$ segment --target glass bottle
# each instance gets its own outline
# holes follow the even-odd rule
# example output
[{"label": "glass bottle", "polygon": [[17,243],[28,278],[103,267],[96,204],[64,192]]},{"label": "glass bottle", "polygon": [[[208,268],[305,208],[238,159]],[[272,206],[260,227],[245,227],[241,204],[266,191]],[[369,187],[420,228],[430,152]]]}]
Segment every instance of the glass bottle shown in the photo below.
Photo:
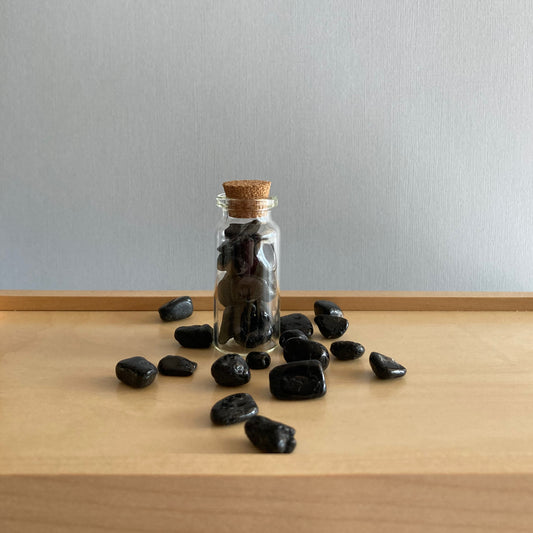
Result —
[{"label": "glass bottle", "polygon": [[237,180],[223,183],[226,194],[217,195],[217,206],[223,210],[216,232],[217,264],[214,298],[214,345],[220,352],[246,354],[252,351],[271,351],[276,347],[279,334],[279,228],[271,217],[271,211],[277,204],[277,198],[269,196],[270,182],[255,180]]}]

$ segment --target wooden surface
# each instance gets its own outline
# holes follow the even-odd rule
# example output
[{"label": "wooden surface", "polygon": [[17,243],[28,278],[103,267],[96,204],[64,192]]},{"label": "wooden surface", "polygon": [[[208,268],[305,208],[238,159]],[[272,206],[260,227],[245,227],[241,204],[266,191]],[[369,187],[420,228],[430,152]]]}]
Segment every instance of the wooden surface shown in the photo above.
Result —
[{"label": "wooden surface", "polygon": [[[417,292],[395,291],[313,291],[282,291],[281,296],[283,310],[312,309],[315,299],[332,299],[345,310],[364,311],[410,311],[443,311],[456,310],[475,311],[479,310],[508,311],[533,311],[533,292]],[[110,311],[129,310],[143,311],[156,309],[170,299],[187,295],[192,298],[195,309],[200,311],[213,310],[213,291],[39,291],[26,291],[6,290],[0,292],[0,310],[63,310],[82,311],[103,310]]]},{"label": "wooden surface", "polygon": [[[172,337],[177,325],[211,322],[211,312],[199,311],[180,323],[162,323],[155,311],[118,312],[114,311],[0,311],[0,531],[185,531],[363,531],[368,532],[529,531],[533,522],[533,313],[493,311],[471,312],[347,311],[350,327],[343,339],[362,342],[368,351],[359,361],[332,361],[326,372],[328,392],[324,398],[303,402],[281,402],[270,396],[267,371],[254,371],[250,384],[233,390],[215,385],[209,370],[217,355],[212,349],[197,351],[180,347]],[[243,426],[213,427],[209,419],[210,408],[218,399],[240,390],[252,393],[262,414],[296,427],[297,450],[291,455],[258,454],[245,437]],[[114,367],[119,359],[142,354],[154,363],[167,354],[182,354],[200,363],[192,378],[158,376],[154,384],[143,390],[133,390],[115,380]],[[409,369],[406,378],[389,382],[376,381],[367,362],[371,350],[391,355]],[[273,365],[283,362],[279,351],[273,353]],[[312,317],[309,305],[299,309]],[[329,346],[316,332],[314,338]]]}]

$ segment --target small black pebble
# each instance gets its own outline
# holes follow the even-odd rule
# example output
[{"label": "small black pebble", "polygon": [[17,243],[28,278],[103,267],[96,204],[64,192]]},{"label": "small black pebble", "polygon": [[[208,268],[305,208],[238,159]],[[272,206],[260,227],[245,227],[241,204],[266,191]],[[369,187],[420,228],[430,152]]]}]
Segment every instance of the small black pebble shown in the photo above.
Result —
[{"label": "small black pebble", "polygon": [[316,315],[314,320],[323,336],[328,339],[333,339],[341,337],[345,333],[348,328],[349,324],[347,318],[330,315]]},{"label": "small black pebble", "polygon": [[118,362],[115,368],[116,377],[125,384],[135,388],[143,388],[148,386],[154,381],[157,374],[157,368],[149,361],[143,357],[139,356],[124,359]]},{"label": "small black pebble", "polygon": [[255,447],[264,452],[269,453],[290,453],[296,448],[295,429],[280,422],[275,421],[260,415],[258,415],[248,420],[245,424],[245,433]]},{"label": "small black pebble", "polygon": [[255,301],[246,303],[241,310],[240,318],[238,324],[234,324],[234,340],[240,345],[250,349],[255,348],[265,343],[272,337],[273,333],[272,317],[270,315],[268,308],[260,299]]},{"label": "small black pebble", "polygon": [[190,360],[184,357],[176,355],[167,355],[160,360],[157,367],[159,372],[164,375],[173,376],[191,376],[195,371],[197,367],[197,363]]},{"label": "small black pebble", "polygon": [[245,360],[238,354],[227,354],[218,358],[213,364],[211,368],[211,373],[216,382],[220,385],[230,387],[243,385],[249,382],[251,376],[249,367]]},{"label": "small black pebble", "polygon": [[250,394],[244,393],[238,393],[225,397],[214,404],[211,410],[210,417],[212,421],[215,425],[228,425],[238,423],[246,420],[258,414],[258,406]]},{"label": "small black pebble", "polygon": [[270,392],[277,398],[283,400],[302,400],[316,398],[323,396],[326,392],[326,384],[321,363],[316,360],[307,360],[280,365],[272,369],[269,374]]},{"label": "small black pebble", "polygon": [[271,362],[271,358],[269,354],[265,352],[259,352],[255,351],[249,353],[246,358],[247,363],[250,368],[256,370],[265,369],[269,367]]},{"label": "small black pebble", "polygon": [[318,360],[321,364],[324,370],[328,367],[330,360],[329,353],[326,347],[320,343],[308,339],[294,338],[294,337],[287,340],[283,349],[283,353],[284,359],[288,362],[311,360]]},{"label": "small black pebble", "polygon": [[161,320],[166,321],[166,322],[180,320],[191,316],[193,312],[193,304],[191,298],[188,296],[178,298],[174,299],[163,305],[158,310]]},{"label": "small black pebble", "polygon": [[342,317],[343,313],[341,309],[333,302],[326,300],[318,300],[314,302],[314,311],[315,315],[329,315]]},{"label": "small black pebble", "polygon": [[295,329],[291,329],[293,330],[287,330],[282,333],[279,338],[279,345],[283,348],[287,340],[291,338],[296,338],[307,339],[308,337],[301,330]]},{"label": "small black pebble", "polygon": [[225,236],[230,239],[235,239],[238,237],[242,237],[251,236],[255,235],[261,226],[261,222],[256,219],[250,222],[242,224],[237,223],[233,223],[228,226],[224,231]]},{"label": "small black pebble", "polygon": [[304,315],[300,313],[293,313],[288,315],[280,317],[280,334],[282,334],[286,331],[296,329],[302,331],[309,338],[313,333],[313,328],[312,324],[308,318]]},{"label": "small black pebble", "polygon": [[365,350],[364,346],[359,343],[351,341],[336,341],[331,344],[330,347],[331,354],[335,356],[338,360],[351,360],[356,359],[360,357],[364,354]]},{"label": "small black pebble", "polygon": [[406,374],[406,368],[389,357],[385,355],[375,352],[370,353],[369,361],[375,375],[380,379],[387,379],[400,378]]},{"label": "small black pebble", "polygon": [[187,348],[197,348],[201,349],[210,347],[213,340],[213,328],[207,324],[202,325],[182,326],[176,329],[174,335],[175,339],[183,346]]}]

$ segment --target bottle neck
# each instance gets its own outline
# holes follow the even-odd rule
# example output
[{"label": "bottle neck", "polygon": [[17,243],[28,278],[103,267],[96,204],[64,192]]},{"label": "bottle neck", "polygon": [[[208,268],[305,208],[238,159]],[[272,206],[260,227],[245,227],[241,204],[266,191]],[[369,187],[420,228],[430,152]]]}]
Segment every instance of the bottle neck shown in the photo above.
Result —
[{"label": "bottle neck", "polygon": [[222,217],[225,223],[240,224],[245,224],[254,220],[257,220],[264,224],[268,223],[272,221],[271,211],[261,213],[261,216],[247,217],[235,217],[230,215],[230,211],[223,209],[222,212]]},{"label": "bottle neck", "polygon": [[241,221],[245,221],[247,219],[252,219],[269,220],[271,216],[271,209],[277,205],[277,198],[275,197],[260,199],[240,199],[228,198],[223,194],[217,196],[217,205],[222,208],[225,216],[234,219],[241,219]]}]

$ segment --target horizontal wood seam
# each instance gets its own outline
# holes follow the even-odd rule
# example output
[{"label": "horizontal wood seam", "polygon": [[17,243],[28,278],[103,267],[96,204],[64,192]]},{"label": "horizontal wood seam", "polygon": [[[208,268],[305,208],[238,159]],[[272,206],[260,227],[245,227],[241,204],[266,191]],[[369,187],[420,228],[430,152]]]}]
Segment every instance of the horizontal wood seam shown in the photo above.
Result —
[{"label": "horizontal wood seam", "polygon": [[[533,311],[533,292],[517,293],[411,292],[375,291],[281,291],[281,305],[282,311],[312,310],[314,301],[318,299],[327,299],[335,301],[345,311]],[[191,296],[196,311],[213,310],[213,295],[211,291],[0,291],[0,311],[49,311],[53,310],[84,311],[154,311],[170,299],[185,295]]]}]

